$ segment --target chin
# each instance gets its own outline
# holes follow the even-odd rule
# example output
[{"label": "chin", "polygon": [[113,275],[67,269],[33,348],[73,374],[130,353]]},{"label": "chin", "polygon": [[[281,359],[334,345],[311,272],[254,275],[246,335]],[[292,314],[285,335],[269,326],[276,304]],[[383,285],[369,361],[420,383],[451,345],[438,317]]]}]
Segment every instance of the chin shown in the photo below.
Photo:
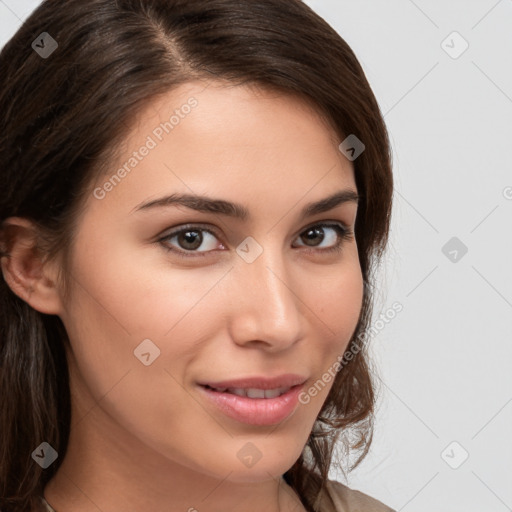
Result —
[{"label": "chin", "polygon": [[293,449],[287,452],[277,447],[274,449],[267,449],[265,453],[261,454],[261,459],[250,462],[245,462],[241,456],[242,461],[237,460],[237,464],[235,468],[225,468],[232,471],[228,479],[234,482],[262,482],[281,477],[285,473],[292,467],[300,455],[300,452],[295,454]]},{"label": "chin", "polygon": [[270,465],[257,464],[251,468],[242,469],[238,469],[232,472],[227,478],[228,481],[239,483],[258,483],[278,479],[287,471],[288,471],[293,463],[289,466],[283,466],[282,460],[280,464]]},{"label": "chin", "polygon": [[252,461],[247,459],[244,462],[244,453],[238,455],[234,458],[226,456],[211,465],[202,464],[201,471],[213,478],[243,484],[267,482],[279,478],[291,468],[297,459],[293,454],[282,455],[281,450],[267,451],[268,455],[261,454],[258,459],[256,456]]}]

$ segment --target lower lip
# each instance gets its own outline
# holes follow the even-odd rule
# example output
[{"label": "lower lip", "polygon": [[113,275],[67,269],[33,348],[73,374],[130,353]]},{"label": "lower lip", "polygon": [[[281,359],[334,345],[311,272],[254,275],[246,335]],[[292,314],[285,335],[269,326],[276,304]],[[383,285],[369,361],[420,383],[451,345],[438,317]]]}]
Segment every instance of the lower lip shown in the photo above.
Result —
[{"label": "lower lip", "polygon": [[283,421],[290,416],[297,406],[299,394],[304,385],[298,385],[293,387],[287,392],[275,398],[254,398],[243,397],[229,393],[216,391],[200,385],[200,388],[207,398],[225,414],[233,419],[243,423],[260,426],[277,424]]}]

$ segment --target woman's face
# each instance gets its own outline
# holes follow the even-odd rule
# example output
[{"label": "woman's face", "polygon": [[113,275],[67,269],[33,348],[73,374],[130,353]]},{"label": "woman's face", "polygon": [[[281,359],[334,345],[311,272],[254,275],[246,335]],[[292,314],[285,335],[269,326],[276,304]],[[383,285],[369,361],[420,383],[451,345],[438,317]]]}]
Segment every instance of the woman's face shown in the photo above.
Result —
[{"label": "woman's face", "polygon": [[[107,175],[95,184],[79,222],[71,260],[71,294],[60,313],[71,341],[70,367],[75,426],[94,409],[96,434],[109,441],[95,446],[105,454],[127,452],[141,466],[145,458],[180,465],[203,474],[239,482],[260,480],[286,472],[300,455],[333,382],[322,378],[344,351],[356,327],[362,305],[363,283],[355,238],[342,237],[343,224],[353,231],[358,201],[350,200],[319,208],[327,198],[344,191],[357,192],[352,165],[337,148],[340,141],[321,119],[298,99],[247,88],[195,82],[184,85],[152,102],[134,122],[121,154]],[[163,200],[170,196],[192,195],[187,204]],[[231,388],[250,388],[249,397],[238,397]],[[226,392],[208,390],[202,384],[215,384]],[[318,381],[316,393],[304,395]],[[254,378],[254,382],[222,382]],[[312,203],[319,203],[313,210],[303,211]]]}]

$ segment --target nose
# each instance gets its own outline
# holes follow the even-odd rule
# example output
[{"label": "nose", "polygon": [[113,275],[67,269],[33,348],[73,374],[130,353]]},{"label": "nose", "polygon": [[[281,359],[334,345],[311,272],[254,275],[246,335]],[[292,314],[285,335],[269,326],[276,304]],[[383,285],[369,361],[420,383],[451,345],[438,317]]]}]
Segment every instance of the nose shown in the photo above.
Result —
[{"label": "nose", "polygon": [[231,311],[229,316],[230,334],[235,343],[241,346],[257,347],[274,352],[285,350],[298,342],[304,335],[304,310],[305,306],[299,285],[290,267],[291,261],[285,262],[281,249],[273,249],[266,247],[261,255],[251,263],[241,260],[236,263],[232,276],[234,281]]}]

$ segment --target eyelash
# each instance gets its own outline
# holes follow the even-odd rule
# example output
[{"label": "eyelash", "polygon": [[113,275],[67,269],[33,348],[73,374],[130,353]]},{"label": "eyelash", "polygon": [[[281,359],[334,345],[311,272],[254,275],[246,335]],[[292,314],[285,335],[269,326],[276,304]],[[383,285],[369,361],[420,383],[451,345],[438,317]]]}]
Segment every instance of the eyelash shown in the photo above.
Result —
[{"label": "eyelash", "polygon": [[[171,247],[164,242],[184,232],[191,231],[201,231],[206,232],[217,238],[219,238],[215,232],[200,225],[186,225],[177,230],[172,232],[158,239],[157,242],[160,243],[167,252],[171,252],[182,258],[207,257],[212,251],[185,251]],[[301,234],[313,228],[321,227],[322,228],[327,227],[335,229],[338,235],[338,242],[331,247],[323,249],[305,249],[305,253],[338,253],[342,251],[343,242],[353,240],[354,231],[343,224],[339,223],[322,223],[311,225],[299,234]],[[308,246],[300,246],[304,248]]]}]

